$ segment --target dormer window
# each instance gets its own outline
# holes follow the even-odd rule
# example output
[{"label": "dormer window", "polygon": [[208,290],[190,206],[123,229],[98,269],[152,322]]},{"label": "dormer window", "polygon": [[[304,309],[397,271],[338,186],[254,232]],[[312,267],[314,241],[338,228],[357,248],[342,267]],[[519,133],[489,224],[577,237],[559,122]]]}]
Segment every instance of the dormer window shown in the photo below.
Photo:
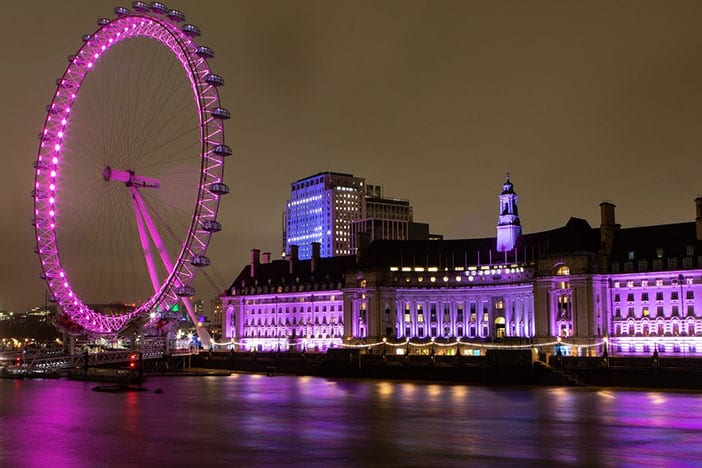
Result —
[{"label": "dormer window", "polygon": [[635,258],[635,252],[632,250],[631,250],[627,252],[627,256],[628,260],[633,261]]},{"label": "dormer window", "polygon": [[656,257],[659,258],[663,258],[664,254],[664,249],[662,248],[657,248],[656,251]]}]

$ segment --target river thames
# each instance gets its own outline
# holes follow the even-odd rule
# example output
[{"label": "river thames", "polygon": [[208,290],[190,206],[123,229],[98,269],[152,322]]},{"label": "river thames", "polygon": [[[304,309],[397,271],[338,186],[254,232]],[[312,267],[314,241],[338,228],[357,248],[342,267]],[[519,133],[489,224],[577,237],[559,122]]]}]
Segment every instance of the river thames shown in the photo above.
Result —
[{"label": "river thames", "polygon": [[292,466],[566,466],[693,466],[702,460],[702,394],[649,391],[605,390],[574,388],[497,388],[461,385],[378,381],[326,380],[322,378],[236,374],[229,377],[150,377],[144,385],[150,392],[113,394],[93,392],[94,383],[59,380],[0,381],[0,466],[57,467],[158,465],[163,466]]}]

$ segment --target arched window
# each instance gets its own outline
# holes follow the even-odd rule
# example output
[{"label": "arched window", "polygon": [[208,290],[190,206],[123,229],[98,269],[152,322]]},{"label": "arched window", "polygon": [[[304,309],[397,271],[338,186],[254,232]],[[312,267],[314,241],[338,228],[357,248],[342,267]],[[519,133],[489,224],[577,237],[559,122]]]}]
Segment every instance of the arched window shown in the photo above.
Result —
[{"label": "arched window", "polygon": [[498,316],[495,320],[494,325],[495,323],[495,336],[498,338],[504,338],[506,333],[506,322],[504,317],[500,316]]},{"label": "arched window", "polygon": [[570,275],[570,270],[568,266],[566,265],[561,265],[557,267],[556,272],[555,274],[559,276],[565,276]]}]

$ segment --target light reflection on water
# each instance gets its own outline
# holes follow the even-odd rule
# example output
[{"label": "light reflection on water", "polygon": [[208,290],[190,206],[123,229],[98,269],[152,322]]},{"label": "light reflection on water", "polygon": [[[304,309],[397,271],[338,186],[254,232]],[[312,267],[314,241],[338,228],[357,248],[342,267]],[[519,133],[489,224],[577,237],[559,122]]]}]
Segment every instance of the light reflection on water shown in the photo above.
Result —
[{"label": "light reflection on water", "polygon": [[147,388],[162,388],[165,394],[145,393],[105,394],[90,391],[95,384],[60,380],[0,381],[0,466],[124,466],[150,464],[178,466],[244,464],[251,466],[279,464],[305,466],[420,466],[457,465],[542,466],[546,464],[568,464],[596,466],[695,464],[702,460],[702,394],[559,388],[496,388],[402,382],[329,380],[307,377],[236,375],[231,377],[149,378]]}]

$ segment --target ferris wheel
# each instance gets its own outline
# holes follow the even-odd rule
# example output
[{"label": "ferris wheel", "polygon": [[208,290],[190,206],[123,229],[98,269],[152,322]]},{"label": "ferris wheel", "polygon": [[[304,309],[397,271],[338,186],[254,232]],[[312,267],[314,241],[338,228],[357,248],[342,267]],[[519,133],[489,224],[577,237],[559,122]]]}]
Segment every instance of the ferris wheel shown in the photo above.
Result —
[{"label": "ferris wheel", "polygon": [[[211,71],[207,60],[214,58],[214,50],[196,43],[200,28],[184,23],[185,15],[158,2],[147,3],[136,1],[131,9],[116,7],[114,19],[100,18],[96,32],[82,36],[83,43],[76,53],[68,57],[68,66],[60,77],[41,132],[33,192],[36,251],[41,260],[42,275],[59,310],[57,325],[69,334],[116,335],[129,328],[159,324],[182,305],[192,321],[198,322],[191,299],[195,292],[192,282],[198,270],[211,264],[206,252],[212,235],[222,229],[217,217],[220,197],[230,192],[223,180],[224,159],[233,152],[224,139],[224,121],[231,117],[228,110],[220,106],[218,88],[224,84],[223,78]],[[209,347],[209,334],[195,323],[203,345]]]}]

